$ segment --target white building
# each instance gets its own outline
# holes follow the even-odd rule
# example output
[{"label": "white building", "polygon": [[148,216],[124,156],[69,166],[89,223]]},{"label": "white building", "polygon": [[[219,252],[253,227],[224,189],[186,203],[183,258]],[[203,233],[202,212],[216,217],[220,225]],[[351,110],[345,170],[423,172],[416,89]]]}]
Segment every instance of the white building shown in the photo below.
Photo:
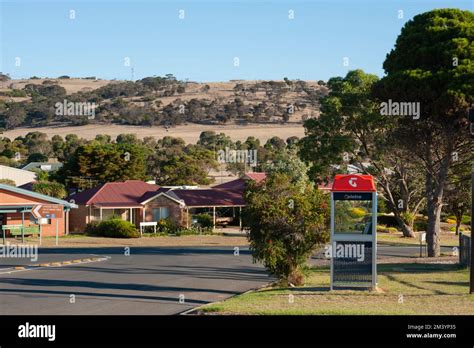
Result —
[{"label": "white building", "polygon": [[36,173],[26,170],[19,169],[3,165],[0,165],[0,179],[8,179],[13,180],[16,184],[16,186],[20,186],[30,182],[35,181],[36,175]]}]

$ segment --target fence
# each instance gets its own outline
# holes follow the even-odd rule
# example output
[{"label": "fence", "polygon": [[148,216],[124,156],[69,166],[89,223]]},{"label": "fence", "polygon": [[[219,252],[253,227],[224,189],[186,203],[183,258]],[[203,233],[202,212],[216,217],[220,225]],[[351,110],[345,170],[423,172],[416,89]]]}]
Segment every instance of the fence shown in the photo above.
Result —
[{"label": "fence", "polygon": [[470,265],[471,255],[471,237],[460,233],[459,236],[459,261],[460,265],[467,267]]}]

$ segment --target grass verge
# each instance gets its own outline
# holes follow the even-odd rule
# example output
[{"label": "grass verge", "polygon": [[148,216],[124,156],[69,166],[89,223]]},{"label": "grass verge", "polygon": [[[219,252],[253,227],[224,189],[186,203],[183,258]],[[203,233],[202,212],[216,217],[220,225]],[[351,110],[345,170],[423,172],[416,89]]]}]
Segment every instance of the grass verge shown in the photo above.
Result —
[{"label": "grass verge", "polygon": [[423,264],[407,263],[405,264],[387,264],[379,265],[379,271],[378,284],[381,291],[375,292],[360,290],[347,290],[329,291],[329,271],[328,267],[312,269],[305,287],[293,288],[266,288],[233,297],[225,301],[206,305],[198,309],[200,313],[280,315],[390,315],[474,315],[474,295],[468,295],[468,270],[459,268],[456,264]]}]

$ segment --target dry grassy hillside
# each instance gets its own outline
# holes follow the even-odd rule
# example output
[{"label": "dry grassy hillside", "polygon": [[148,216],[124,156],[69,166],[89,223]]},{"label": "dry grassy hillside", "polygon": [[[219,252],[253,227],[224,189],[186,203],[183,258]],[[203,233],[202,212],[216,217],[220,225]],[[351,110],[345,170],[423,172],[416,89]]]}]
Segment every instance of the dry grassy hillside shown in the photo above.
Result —
[{"label": "dry grassy hillside", "polygon": [[[152,102],[146,100],[142,97],[122,97],[129,105],[140,107],[175,105],[180,102],[186,103],[194,99],[211,101],[221,105],[231,103],[237,98],[241,99],[245,105],[254,106],[263,103],[278,105],[281,109],[291,105],[296,105],[289,121],[283,124],[278,117],[270,117],[271,123],[250,123],[243,125],[232,120],[222,124],[199,124],[187,122],[171,127],[165,127],[157,125],[150,126],[97,122],[86,125],[72,126],[65,123],[49,123],[45,126],[29,127],[22,124],[16,128],[5,131],[2,135],[12,139],[32,131],[40,131],[52,136],[57,134],[63,136],[67,134],[74,133],[87,139],[94,138],[96,134],[107,134],[114,137],[122,133],[135,133],[141,138],[147,136],[162,137],[167,135],[181,137],[187,142],[195,143],[202,131],[209,130],[225,133],[235,140],[244,140],[249,136],[258,137],[262,142],[273,136],[278,136],[285,139],[291,136],[303,137],[302,119],[319,116],[319,109],[312,101],[308,102],[308,93],[293,86],[286,88],[282,94],[276,98],[266,87],[254,87],[263,81],[237,81],[200,83],[194,82],[184,82],[185,91],[170,96],[152,95]],[[29,96],[16,96],[11,93],[21,90],[28,84],[42,85],[47,84],[56,84],[65,88],[67,95],[81,92],[89,92],[110,84],[119,84],[124,81],[118,81],[71,78],[67,79],[33,79],[0,81],[0,101],[11,103],[32,100]],[[305,87],[316,93],[326,94],[327,90],[325,86],[320,86],[314,81],[305,81]],[[284,81],[272,81],[283,85]],[[112,100],[102,102],[111,104]]]}]

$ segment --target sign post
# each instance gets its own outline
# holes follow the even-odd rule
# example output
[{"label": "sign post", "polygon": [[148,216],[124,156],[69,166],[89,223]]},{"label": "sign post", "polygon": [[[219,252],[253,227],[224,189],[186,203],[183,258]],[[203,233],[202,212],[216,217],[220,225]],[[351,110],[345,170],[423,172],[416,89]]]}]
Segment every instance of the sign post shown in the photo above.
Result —
[{"label": "sign post", "polygon": [[33,216],[37,219],[39,223],[40,237],[40,244],[41,246],[42,234],[42,226],[41,228],[43,218],[56,220],[56,239],[55,244],[58,245],[59,237],[59,223],[58,219],[63,218],[63,206],[55,204],[39,204],[32,207],[32,212]]},{"label": "sign post", "polygon": [[424,257],[423,256],[423,246],[425,242],[426,244],[426,232],[420,234],[420,258]]},{"label": "sign post", "polygon": [[372,175],[336,175],[331,192],[331,281],[330,285],[331,291],[335,288],[366,288],[374,290],[377,285],[377,241],[376,237],[377,215],[377,194]]}]

